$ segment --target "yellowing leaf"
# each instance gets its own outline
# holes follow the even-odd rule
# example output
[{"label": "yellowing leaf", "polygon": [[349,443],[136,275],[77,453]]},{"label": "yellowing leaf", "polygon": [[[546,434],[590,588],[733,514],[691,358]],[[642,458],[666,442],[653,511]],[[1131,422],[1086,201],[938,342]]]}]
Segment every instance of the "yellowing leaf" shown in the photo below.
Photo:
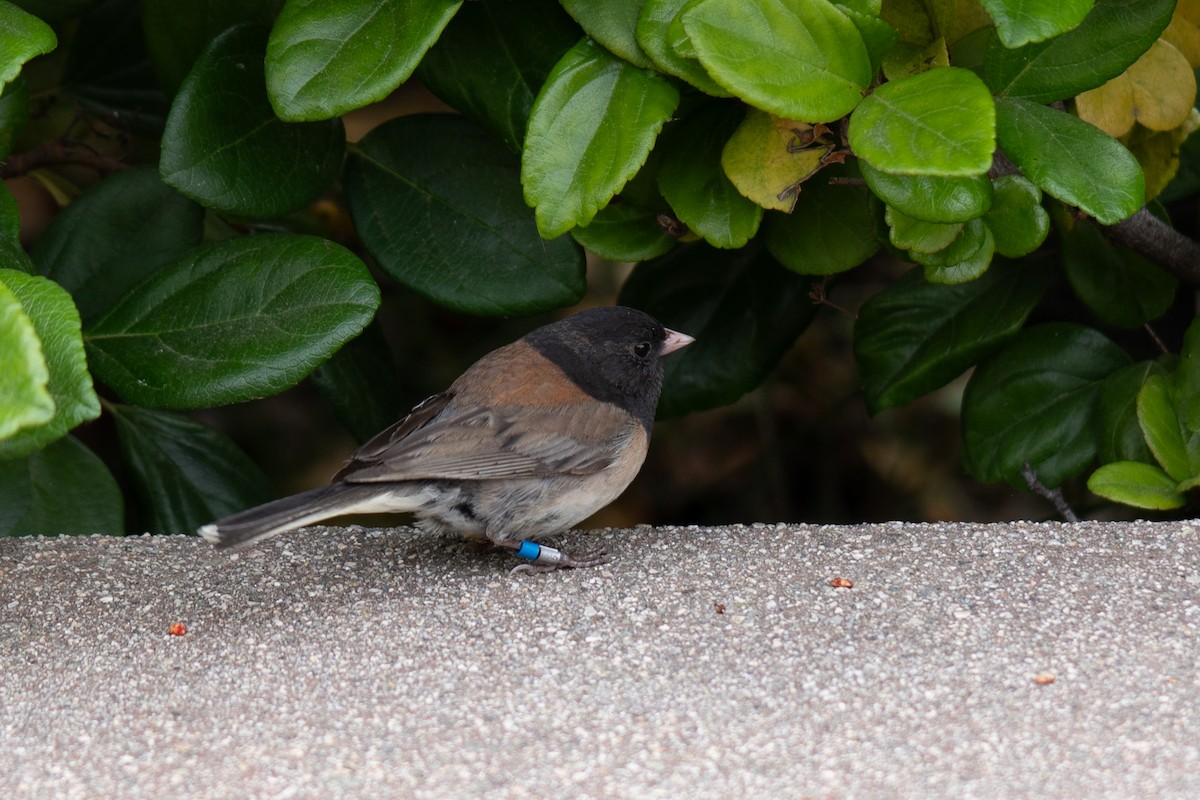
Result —
[{"label": "yellowing leaf", "polygon": [[937,29],[947,43],[953,44],[967,34],[992,23],[991,19],[978,0],[933,0],[928,6],[935,21]]},{"label": "yellowing leaf", "polygon": [[944,38],[939,37],[924,47],[904,42],[897,43],[884,57],[882,67],[887,80],[897,80],[918,74],[932,68],[949,66],[949,58]]},{"label": "yellowing leaf", "polygon": [[1078,116],[1113,137],[1121,137],[1128,133],[1136,122],[1134,106],[1134,86],[1127,73],[1123,73],[1115,78],[1096,88],[1085,92],[1076,97],[1075,102]]},{"label": "yellowing leaf", "polygon": [[1134,112],[1138,122],[1149,129],[1160,131],[1169,131],[1184,123],[1193,107],[1196,96],[1196,83],[1193,70],[1179,51],[1170,44],[1160,39],[1126,71],[1134,87]]},{"label": "yellowing leaf", "polygon": [[1146,199],[1150,200],[1158,195],[1174,177],[1178,170],[1180,146],[1189,135],[1200,128],[1200,111],[1193,109],[1182,125],[1170,131],[1152,131],[1139,127],[1123,141],[1137,159],[1145,174],[1146,182]]},{"label": "yellowing leaf", "polygon": [[1190,66],[1194,68],[1200,67],[1200,0],[1179,0],[1168,28],[1163,33],[1161,38],[1175,47],[1187,60]]},{"label": "yellowing leaf", "polygon": [[829,132],[825,126],[778,118],[757,109],[750,109],[723,149],[721,163],[726,175],[742,195],[764,208],[789,212],[794,207],[801,183],[815,173],[823,165],[835,146],[828,140]]}]

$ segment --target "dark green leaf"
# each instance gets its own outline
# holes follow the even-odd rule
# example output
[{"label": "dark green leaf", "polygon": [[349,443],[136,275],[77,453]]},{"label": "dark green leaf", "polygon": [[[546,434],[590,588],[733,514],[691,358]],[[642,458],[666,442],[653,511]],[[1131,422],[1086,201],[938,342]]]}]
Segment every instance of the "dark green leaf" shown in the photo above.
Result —
[{"label": "dark green leaf", "polygon": [[[20,227],[19,211],[16,199],[5,183],[0,182],[0,242],[3,246],[0,250],[0,269],[7,268],[19,269],[26,272],[33,271],[28,268],[28,257],[22,258],[15,255],[19,251],[24,255],[19,243]],[[17,257],[9,258],[10,254]]]},{"label": "dark green leaf", "polygon": [[870,61],[871,75],[877,75],[881,69],[883,60],[897,42],[900,33],[889,24],[878,17],[878,13],[869,13],[851,8],[842,3],[837,3],[840,9],[855,25],[863,39]]},{"label": "dark green leaf", "polygon": [[1007,480],[1013,487],[1028,488],[1021,469],[1029,461],[1041,483],[1051,489],[1087,468],[1098,452],[1092,421],[1106,377],[1131,363],[1127,354],[1095,330],[1068,323],[1050,323],[1026,329],[998,354],[981,364],[969,382],[963,398],[963,454],[966,467],[975,477],[985,481]]},{"label": "dark green leaf", "polygon": [[185,534],[212,520],[266,501],[272,496],[268,482],[256,465],[229,438],[181,414],[131,406],[113,405],[112,410],[120,440],[121,456],[145,513],[145,523],[150,532],[161,534]]},{"label": "dark green leaf", "polygon": [[79,316],[69,295],[52,281],[14,270],[0,269],[0,282],[20,304],[24,313],[31,322],[40,344],[41,355],[49,372],[48,389],[53,402],[54,415],[41,424],[22,426],[14,435],[0,442],[0,459],[19,458],[30,454],[63,436],[76,426],[99,415],[100,408],[87,367],[80,334]]},{"label": "dark green leaf", "polygon": [[1120,461],[1142,461],[1148,463],[1154,458],[1146,445],[1137,417],[1137,397],[1146,379],[1152,375],[1164,373],[1163,368],[1153,361],[1142,361],[1114,373],[1104,383],[1095,420],[1098,445],[1098,458],[1101,463],[1110,463]]},{"label": "dark green leaf", "polygon": [[1046,103],[1069,98],[1096,87],[1119,75],[1150,47],[1169,23],[1176,0],[1096,0],[1094,8],[1081,24],[1061,36],[1009,50],[998,36],[993,36],[987,47],[983,75],[995,95],[1024,98],[1036,103]]},{"label": "dark green leaf", "polygon": [[665,232],[658,220],[658,212],[644,210],[633,202],[614,202],[599,212],[587,226],[577,227],[571,231],[571,236],[581,245],[600,257],[614,261],[637,262],[648,260],[664,254],[674,247],[677,240]]},{"label": "dark green leaf", "polygon": [[117,534],[123,532],[123,501],[121,493],[111,473],[98,457],[73,437],[67,436],[24,458],[0,460],[0,536],[82,534]]},{"label": "dark green leaf", "polygon": [[893,246],[903,250],[925,254],[935,253],[948,247],[957,239],[965,223],[945,223],[931,222],[910,216],[888,205],[885,211],[885,220],[889,227],[889,238]]},{"label": "dark green leaf", "polygon": [[177,0],[141,0],[143,29],[147,48],[155,71],[163,87],[172,95],[177,91],[198,57],[213,38],[234,25],[248,21],[268,28],[283,5],[283,0],[190,0],[182,3]]},{"label": "dark green leaf", "polygon": [[1178,284],[1176,279],[1134,251],[1109,243],[1097,225],[1082,219],[1070,229],[1061,231],[1062,259],[1067,275],[1076,294],[1102,321],[1118,327],[1137,328],[1161,316],[1173,302]]},{"label": "dark green leaf", "polygon": [[806,298],[812,281],[783,268],[762,251],[721,252],[701,243],[678,248],[663,258],[637,265],[622,289],[620,303],[645,310],[671,328],[696,336],[696,342],[666,361],[666,380],[658,411],[663,417],[730,403],[760,384],[812,319],[817,307]]},{"label": "dark green leaf", "polygon": [[864,262],[876,252],[880,245],[874,234],[875,221],[869,191],[863,186],[829,184],[829,177],[857,176],[857,172],[851,167],[830,166],[804,183],[792,211],[787,215],[772,213],[766,236],[766,246],[773,256],[788,268],[805,275],[830,275],[850,269]]},{"label": "dark green leaf", "polygon": [[1200,318],[1195,318],[1190,324],[1185,334],[1180,353],[1179,365],[1175,374],[1175,391],[1181,411],[1181,418],[1190,430],[1200,430]]},{"label": "dark green leaf", "polygon": [[912,258],[925,266],[925,276],[930,282],[946,284],[959,284],[975,280],[985,273],[994,255],[994,241],[991,231],[981,219],[975,219],[966,223],[955,239],[947,248],[931,253],[912,252]]},{"label": "dark green leaf", "polygon": [[995,146],[995,105],[984,83],[970,71],[952,67],[932,69],[911,77],[885,83],[859,104],[850,119],[848,136],[852,150],[878,170],[895,175],[931,175],[949,177],[967,177],[985,174],[990,167]]},{"label": "dark green leaf", "polygon": [[855,24],[827,0],[758,0],[752,4],[743,0],[706,0],[686,10],[682,22],[704,68],[721,86],[750,104],[781,117],[809,122],[829,122],[845,116],[858,104],[873,78],[869,54]]},{"label": "dark green leaf", "polygon": [[0,86],[16,78],[25,63],[36,56],[51,52],[57,45],[57,39],[53,30],[40,19],[7,2],[0,2]]},{"label": "dark green leaf", "polygon": [[724,103],[713,103],[674,127],[663,142],[664,156],[658,176],[659,189],[680,220],[709,243],[722,248],[742,247],[756,232],[762,219],[763,209],[741,195],[722,170],[721,155],[725,144],[742,119],[744,113],[741,107]]},{"label": "dark green leaf", "polygon": [[6,158],[11,152],[15,141],[29,118],[29,95],[26,81],[20,76],[3,87],[3,91],[0,95],[0,159]]},{"label": "dark green leaf", "polygon": [[682,26],[681,13],[695,4],[693,0],[645,0],[636,27],[637,43],[659,71],[678,77],[704,92],[713,96],[726,97],[730,93],[712,78],[694,55],[694,47],[690,47],[693,55],[684,56],[673,43],[681,32],[690,46],[690,39],[686,39],[686,32]]},{"label": "dark green leaf", "polygon": [[49,391],[49,372],[35,327],[16,295],[2,282],[5,271],[0,273],[0,440],[7,439],[21,429],[44,424],[54,417],[55,403]]},{"label": "dark green leaf", "polygon": [[338,418],[359,442],[364,442],[397,420],[406,410],[400,400],[402,393],[395,362],[378,325],[371,325],[358,337],[348,343],[312,374],[311,379],[334,409]]},{"label": "dark green leaf", "polygon": [[203,231],[203,209],[163,184],[153,167],[142,167],[115,174],[93,186],[56,218],[37,242],[32,254],[41,273],[51,278],[73,295],[85,326],[159,267],[199,244]]},{"label": "dark green leaf", "polygon": [[650,60],[639,46],[636,31],[644,0],[608,0],[598,3],[587,0],[562,0],[562,5],[587,33],[591,37],[613,53],[635,66],[646,68],[651,66]]},{"label": "dark green leaf", "polygon": [[891,175],[875,169],[868,163],[860,159],[858,163],[862,174],[871,190],[887,204],[912,217],[928,221],[948,223],[965,222],[983,215],[989,209],[992,199],[992,182],[982,175],[971,177],[945,177],[928,175],[912,176]]},{"label": "dark green leaf", "polygon": [[539,237],[531,211],[522,200],[516,157],[470,122],[454,115],[415,115],[398,118],[372,131],[352,154],[346,176],[346,192],[351,212],[361,239],[386,273],[434,302],[469,313],[499,315],[529,314],[578,302],[585,290],[584,255],[568,236],[545,242]]},{"label": "dark green leaf", "polygon": [[580,30],[555,0],[474,0],[463,5],[418,67],[417,74],[425,85],[442,100],[501,138],[513,152],[520,152],[534,97],[555,64],[580,38]]},{"label": "dark green leaf", "polygon": [[542,236],[551,240],[578,225],[587,225],[644,163],[659,133],[679,102],[679,93],[672,84],[654,74],[634,67],[608,53],[589,39],[583,39],[559,61],[544,84],[532,108],[523,154],[521,174],[525,201],[536,209],[537,226]]},{"label": "dark green leaf", "polygon": [[55,24],[80,15],[91,7],[97,5],[100,0],[11,0],[14,5],[48,23]]},{"label": "dark green leaf", "polygon": [[411,75],[414,69],[461,5],[462,0],[375,0],[353,3],[331,3],[324,0],[288,0],[274,23],[267,46],[265,71],[268,94],[280,119],[296,122],[329,119],[383,99]]},{"label": "dark green leaf", "polygon": [[1015,48],[1028,43],[1040,41],[1058,36],[1070,30],[1079,24],[1093,7],[1094,0],[1020,0],[981,0],[981,3],[995,22],[997,34],[1005,47]]},{"label": "dark green leaf", "polygon": [[1100,496],[1113,501],[1140,508],[1156,510],[1168,510],[1182,507],[1186,502],[1184,495],[1178,490],[1176,482],[1156,466],[1134,461],[1123,461],[1103,465],[1092,474],[1088,481],[1089,490]]},{"label": "dark green leaf", "polygon": [[1137,397],[1137,418],[1148,447],[1167,474],[1177,482],[1188,480],[1200,475],[1200,431],[1190,431],[1185,428],[1177,412],[1177,406],[1170,379],[1163,375],[1152,375],[1146,379]]},{"label": "dark green leaf", "polygon": [[86,335],[89,356],[96,375],[130,402],[157,407],[194,408],[233,403],[270,395],[291,387],[363,329],[379,304],[379,291],[363,264],[346,249],[324,239],[286,234],[269,234],[235,239],[194,251],[161,269],[91,326]]},{"label": "dark green leaf", "polygon": [[956,286],[929,283],[919,270],[913,270],[868,300],[861,308],[854,330],[854,351],[864,386],[867,408],[873,414],[908,403],[943,386],[997,350],[1014,337],[1049,285],[1051,273],[1041,263],[1000,263],[976,281]]},{"label": "dark green leaf", "polygon": [[1010,175],[998,178],[993,183],[993,204],[983,218],[994,236],[996,252],[1006,257],[1015,258],[1029,254],[1042,244],[1049,232],[1049,216],[1041,205],[1042,193],[1037,187],[1020,175]]},{"label": "dark green leaf", "polygon": [[1133,215],[1145,203],[1145,179],[1141,168],[1131,153],[1117,141],[1086,122],[1066,113],[1023,100],[1004,98],[997,101],[997,131],[1001,147],[1028,178],[1049,194],[1067,203],[1077,206],[1107,226]]},{"label": "dark green leaf", "polygon": [[341,164],[344,148],[344,135],[340,120],[291,124],[278,120],[267,99],[262,69],[265,46],[264,32],[251,24],[233,28],[215,39],[200,57],[174,100],[164,133],[160,172],[166,183],[201,204],[220,211],[255,217],[276,217],[298,209],[315,199],[329,184]]}]

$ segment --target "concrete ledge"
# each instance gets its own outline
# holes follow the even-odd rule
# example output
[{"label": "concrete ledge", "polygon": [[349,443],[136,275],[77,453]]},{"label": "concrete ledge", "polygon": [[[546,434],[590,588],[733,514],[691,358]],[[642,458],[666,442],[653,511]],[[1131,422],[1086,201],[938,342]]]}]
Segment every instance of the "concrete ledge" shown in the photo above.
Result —
[{"label": "concrete ledge", "polygon": [[[605,568],[510,577],[511,557],[406,530],[321,529],[285,536],[238,557],[219,556],[196,539],[179,537],[0,540],[0,798],[374,797],[887,798],[1200,798],[1200,528],[1187,523],[1016,525],[769,526],[601,531],[562,537],[566,549],[604,545],[617,559]],[[854,588],[830,586],[840,576]]]}]

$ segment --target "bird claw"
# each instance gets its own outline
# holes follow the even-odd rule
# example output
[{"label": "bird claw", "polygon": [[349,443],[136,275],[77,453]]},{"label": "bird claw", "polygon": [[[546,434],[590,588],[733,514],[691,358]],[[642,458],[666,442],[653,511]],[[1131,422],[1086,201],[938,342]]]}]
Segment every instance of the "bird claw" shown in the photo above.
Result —
[{"label": "bird claw", "polygon": [[[575,557],[556,549],[541,545],[536,555],[532,557],[531,562],[518,565],[510,570],[510,574],[524,573],[529,574],[539,574],[553,571],[563,568],[584,568],[602,565],[610,562],[612,558],[604,550]],[[529,552],[522,547],[517,550],[519,557],[530,558],[525,553]]]}]

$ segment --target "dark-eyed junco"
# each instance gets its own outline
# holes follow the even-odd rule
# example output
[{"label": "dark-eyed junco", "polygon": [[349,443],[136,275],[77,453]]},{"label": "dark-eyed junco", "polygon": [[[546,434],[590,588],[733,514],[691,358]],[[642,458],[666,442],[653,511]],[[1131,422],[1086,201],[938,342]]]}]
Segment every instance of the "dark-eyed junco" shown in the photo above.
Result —
[{"label": "dark-eyed junco", "polygon": [[325,486],[256,507],[203,526],[198,533],[219,548],[232,547],[337,516],[358,513],[412,512],[423,529],[485,538],[542,567],[583,567],[605,562],[605,556],[575,557],[528,539],[562,532],[616,499],[636,476],[645,458],[663,379],[662,357],[692,343],[692,337],[665,328],[646,313],[623,307],[593,308],[542,327],[476,361],[447,390],[420,403],[407,416],[363,445]]}]

